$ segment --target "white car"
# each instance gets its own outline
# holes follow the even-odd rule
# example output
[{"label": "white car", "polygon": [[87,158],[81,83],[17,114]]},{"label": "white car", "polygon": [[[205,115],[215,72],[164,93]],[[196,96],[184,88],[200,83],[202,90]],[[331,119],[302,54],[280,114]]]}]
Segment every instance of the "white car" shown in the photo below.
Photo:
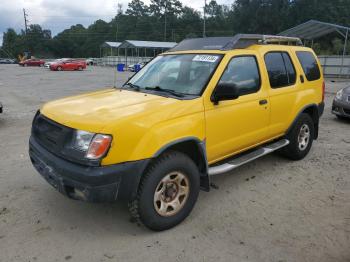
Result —
[{"label": "white car", "polygon": [[94,59],[93,58],[90,58],[86,59],[86,64],[89,65],[94,65],[95,63]]},{"label": "white car", "polygon": [[135,65],[138,65],[136,64],[140,65],[140,69],[144,67],[146,64],[146,62],[140,62],[138,63],[129,65],[128,67],[128,71],[134,72],[135,70]]}]

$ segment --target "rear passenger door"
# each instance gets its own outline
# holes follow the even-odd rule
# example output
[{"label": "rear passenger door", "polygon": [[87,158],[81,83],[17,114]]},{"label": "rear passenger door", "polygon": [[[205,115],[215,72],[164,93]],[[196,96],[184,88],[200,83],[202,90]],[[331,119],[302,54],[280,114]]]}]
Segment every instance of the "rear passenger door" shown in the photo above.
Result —
[{"label": "rear passenger door", "polygon": [[297,79],[298,72],[291,58],[291,54],[286,51],[274,51],[265,53],[264,58],[266,69],[268,73],[270,89],[269,90],[271,112],[270,115],[270,122],[269,133],[271,137],[283,135],[290,123],[290,117],[296,104],[299,79]]}]

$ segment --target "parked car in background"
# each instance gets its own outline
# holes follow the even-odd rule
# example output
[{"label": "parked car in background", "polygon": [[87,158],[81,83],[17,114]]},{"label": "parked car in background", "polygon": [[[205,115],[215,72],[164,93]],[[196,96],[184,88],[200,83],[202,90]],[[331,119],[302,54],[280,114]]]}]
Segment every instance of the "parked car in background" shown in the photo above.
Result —
[{"label": "parked car in background", "polygon": [[40,59],[29,59],[19,62],[19,65],[22,66],[26,67],[29,66],[38,66],[43,67],[45,63],[45,61]]},{"label": "parked car in background", "polygon": [[60,58],[62,59],[57,59],[52,61],[46,62],[44,66],[49,69],[51,64],[58,63],[62,61],[72,60],[69,58]]},{"label": "parked car in background", "polygon": [[90,58],[86,59],[86,64],[89,65],[94,65],[95,63],[94,59],[93,58]]},{"label": "parked car in background", "polygon": [[337,92],[335,97],[333,101],[332,109],[332,113],[336,115],[337,117],[341,119],[348,118],[350,119],[350,87],[347,87],[342,89]]},{"label": "parked car in background", "polygon": [[14,64],[17,62],[13,59],[3,58],[0,58],[0,64]]},{"label": "parked car in background", "polygon": [[50,66],[50,70],[55,71],[67,71],[80,70],[86,69],[86,63],[85,61],[77,60],[66,60],[64,61],[60,61],[56,63],[51,64]]},{"label": "parked car in background", "polygon": [[139,62],[141,63],[132,64],[128,66],[128,71],[135,72],[135,67],[136,65],[140,65],[140,69],[144,67],[146,63],[147,62]]}]

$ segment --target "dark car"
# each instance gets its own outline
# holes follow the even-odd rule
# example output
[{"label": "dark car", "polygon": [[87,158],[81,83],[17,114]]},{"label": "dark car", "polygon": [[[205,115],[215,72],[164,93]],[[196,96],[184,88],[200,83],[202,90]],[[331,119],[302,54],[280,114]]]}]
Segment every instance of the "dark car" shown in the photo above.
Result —
[{"label": "dark car", "polygon": [[342,119],[345,118],[349,118],[350,120],[350,87],[346,87],[338,91],[333,101],[332,109],[332,113],[336,115],[337,117]]}]

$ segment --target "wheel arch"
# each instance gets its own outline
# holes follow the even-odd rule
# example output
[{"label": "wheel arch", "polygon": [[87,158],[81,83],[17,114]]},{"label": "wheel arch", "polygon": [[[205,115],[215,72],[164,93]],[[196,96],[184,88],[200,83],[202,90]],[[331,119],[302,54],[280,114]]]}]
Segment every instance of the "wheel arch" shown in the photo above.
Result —
[{"label": "wheel arch", "polygon": [[162,154],[168,151],[172,150],[181,152],[185,154],[192,159],[197,166],[200,172],[200,181],[201,189],[205,191],[210,191],[210,183],[208,173],[208,164],[206,152],[206,144],[205,140],[201,140],[196,137],[189,137],[176,140],[167,144],[160,149],[154,154],[153,158],[157,158]]},{"label": "wheel arch", "polygon": [[286,134],[288,134],[292,129],[298,120],[301,115],[301,114],[305,113],[309,115],[312,119],[314,124],[314,137],[315,141],[318,137],[319,125],[319,110],[317,105],[315,104],[311,104],[304,106],[299,112],[288,129],[287,130]]}]

